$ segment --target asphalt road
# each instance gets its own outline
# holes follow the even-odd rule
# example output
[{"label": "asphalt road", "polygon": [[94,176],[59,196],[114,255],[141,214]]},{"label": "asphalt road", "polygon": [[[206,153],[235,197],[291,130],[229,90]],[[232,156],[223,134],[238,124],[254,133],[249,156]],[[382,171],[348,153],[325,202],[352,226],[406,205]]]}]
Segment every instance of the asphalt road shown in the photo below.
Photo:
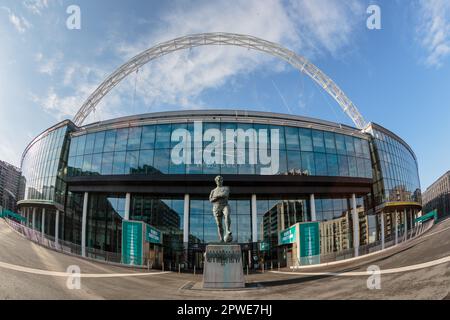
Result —
[{"label": "asphalt road", "polygon": [[[150,272],[89,261],[49,250],[27,240],[8,227],[4,221],[0,220],[0,299],[206,299],[349,299],[450,299],[450,219],[435,226],[421,237],[375,256],[330,267],[313,268],[296,272],[289,270],[273,271],[245,276],[250,288],[237,291],[218,291],[204,290],[200,289],[201,275],[183,274],[155,271]],[[80,289],[69,289],[67,283],[66,268],[74,265],[79,266],[82,274]],[[381,270],[380,289],[368,290],[367,283],[368,277],[367,268],[372,265],[377,265]],[[436,261],[427,265],[419,264]]]}]

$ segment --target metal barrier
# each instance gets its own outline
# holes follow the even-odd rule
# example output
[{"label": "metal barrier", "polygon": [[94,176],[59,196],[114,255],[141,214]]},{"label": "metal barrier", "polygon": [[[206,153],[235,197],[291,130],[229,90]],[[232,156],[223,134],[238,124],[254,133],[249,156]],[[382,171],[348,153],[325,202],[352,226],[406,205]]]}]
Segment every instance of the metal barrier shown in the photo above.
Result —
[{"label": "metal barrier", "polygon": [[[49,249],[59,252],[71,255],[81,256],[82,252],[81,245],[76,244],[59,239],[57,240],[53,237],[49,235],[42,235],[42,232],[30,228],[26,226],[6,218],[5,219],[6,223],[14,230],[22,235],[29,240]],[[122,254],[104,251],[97,249],[86,247],[86,254],[85,258],[112,264],[117,264],[122,266],[138,268],[149,268],[150,265],[148,261],[148,257],[143,257],[143,265],[141,266],[122,264]]]},{"label": "metal barrier", "polygon": [[[55,251],[78,256],[82,255],[81,246],[73,243],[58,239],[58,242],[54,237],[47,235],[43,235],[40,231],[32,229],[5,217],[6,223],[13,229],[31,241]],[[86,258],[94,260],[128,267],[143,268],[150,269],[154,267],[147,257],[143,257],[143,265],[139,266],[123,264],[122,254],[104,251],[97,249],[86,247]],[[405,233],[399,234],[397,238],[397,244],[403,243],[409,240],[415,239],[430,229],[434,224],[434,220],[430,220],[422,223]],[[355,257],[355,249],[348,249],[320,256],[320,262],[325,263],[344,260]],[[363,256],[381,250],[382,246],[381,240],[365,245],[359,247],[359,256]],[[391,247],[396,245],[395,234],[385,239],[384,249]],[[295,266],[299,264],[295,261],[288,261],[288,266]],[[169,270],[173,269],[170,263]],[[268,266],[262,267],[267,270]]]},{"label": "metal barrier", "polygon": [[[397,244],[403,243],[410,240],[414,239],[418,237],[431,228],[434,224],[434,220],[430,220],[420,224],[405,233],[399,234],[397,238]],[[355,257],[355,252],[354,248],[347,249],[320,256],[320,263],[326,263],[348,259]],[[383,241],[379,240],[372,243],[366,245],[360,246],[358,251],[359,255],[357,256],[363,256],[375,252],[382,250],[382,242]],[[386,249],[396,245],[395,234],[385,238],[384,249]],[[298,264],[296,261],[291,261],[291,266],[294,266]]]}]

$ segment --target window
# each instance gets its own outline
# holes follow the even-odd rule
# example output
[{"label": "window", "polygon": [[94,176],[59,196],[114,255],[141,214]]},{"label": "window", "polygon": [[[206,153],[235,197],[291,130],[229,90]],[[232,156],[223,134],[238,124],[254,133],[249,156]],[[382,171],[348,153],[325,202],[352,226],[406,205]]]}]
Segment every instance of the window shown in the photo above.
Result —
[{"label": "window", "polygon": [[169,124],[166,124],[162,125],[157,125],[156,132],[155,144],[155,148],[158,149],[170,148],[171,132],[171,125]]},{"label": "window", "polygon": [[122,151],[120,152],[114,152],[113,169],[112,174],[118,175],[119,174],[124,174],[125,172],[125,162],[126,152]]},{"label": "window", "polygon": [[336,153],[336,149],[334,133],[330,132],[324,132],[325,145],[326,151],[327,153],[331,153],[335,154]]},{"label": "window", "polygon": [[328,175],[331,176],[338,176],[339,174],[338,158],[337,155],[331,154],[327,154],[327,159]]},{"label": "window", "polygon": [[291,127],[287,127],[285,128],[286,142],[286,149],[289,150],[300,150],[299,139],[299,132],[298,128]]},{"label": "window", "polygon": [[301,153],[302,169],[307,171],[309,175],[314,175],[316,174],[314,157],[314,153],[312,152],[303,152]]},{"label": "window", "polygon": [[316,175],[321,176],[325,176],[328,174],[327,169],[327,164],[326,155],[323,153],[315,153],[315,159],[316,171]]},{"label": "window", "polygon": [[141,149],[154,149],[155,145],[155,126],[144,126],[142,130],[142,136],[141,145]]},{"label": "window", "polygon": [[128,133],[128,128],[124,128],[122,129],[118,129],[117,132],[116,141],[114,150],[117,152],[118,151],[124,151],[127,149]]},{"label": "window", "polygon": [[127,174],[134,174],[138,172],[139,162],[139,151],[127,151],[126,156],[125,166],[124,173]]},{"label": "window", "polygon": [[129,134],[127,146],[127,150],[139,150],[141,143],[141,141],[142,127],[134,127],[129,129]]},{"label": "window", "polygon": [[313,147],[311,135],[311,131],[310,129],[300,128],[299,131],[300,139],[301,151],[313,151]]},{"label": "window", "polygon": [[116,138],[116,130],[107,130],[105,134],[105,140],[103,152],[110,152],[114,151],[115,142]]},{"label": "window", "polygon": [[95,140],[93,152],[96,153],[101,153],[103,150],[105,139],[105,131],[100,131],[102,132],[97,132],[95,135]]},{"label": "window", "polygon": [[314,152],[320,152],[324,153],[325,151],[325,147],[323,133],[322,131],[314,130],[312,130],[312,134],[313,142]]}]

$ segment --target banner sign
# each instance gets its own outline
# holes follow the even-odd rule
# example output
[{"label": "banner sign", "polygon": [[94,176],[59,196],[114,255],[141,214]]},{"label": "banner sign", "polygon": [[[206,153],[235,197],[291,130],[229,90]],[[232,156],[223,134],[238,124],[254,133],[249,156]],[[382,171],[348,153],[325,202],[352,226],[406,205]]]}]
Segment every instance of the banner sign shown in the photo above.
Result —
[{"label": "banner sign", "polygon": [[303,265],[320,264],[320,235],[319,222],[309,222],[307,223],[300,223],[300,256],[300,264]]},{"label": "banner sign", "polygon": [[122,220],[122,258],[124,264],[137,265],[143,265],[143,239],[144,223],[139,221],[128,221]]},{"label": "banner sign", "polygon": [[291,244],[296,242],[298,240],[296,239],[297,233],[297,224],[292,226],[291,227],[280,232],[279,237],[279,245]]},{"label": "banner sign", "polygon": [[162,244],[162,232],[155,228],[147,224],[146,225],[146,241],[150,243],[158,244]]},{"label": "banner sign", "polygon": [[265,242],[260,242],[259,245],[259,250],[262,251],[268,251],[269,249],[269,243]]}]

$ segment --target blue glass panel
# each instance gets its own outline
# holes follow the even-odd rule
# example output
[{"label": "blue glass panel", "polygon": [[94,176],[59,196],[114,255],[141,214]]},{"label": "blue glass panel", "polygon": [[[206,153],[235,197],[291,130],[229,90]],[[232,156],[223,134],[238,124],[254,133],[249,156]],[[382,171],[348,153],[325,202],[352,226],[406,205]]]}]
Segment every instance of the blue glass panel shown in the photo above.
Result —
[{"label": "blue glass panel", "polygon": [[315,153],[315,157],[316,173],[317,176],[326,176],[328,175],[327,168],[327,164],[326,155],[323,153]]},{"label": "blue glass panel", "polygon": [[325,145],[324,141],[323,132],[321,131],[316,130],[312,130],[312,134],[313,142],[314,152],[319,152],[324,153],[325,151]]},{"label": "blue glass panel", "polygon": [[345,136],[345,142],[348,155],[353,156],[355,155],[355,150],[354,141],[353,137],[349,136]]},{"label": "blue glass panel", "polygon": [[301,151],[313,151],[313,145],[312,141],[311,130],[309,129],[301,128],[299,129],[300,141]]},{"label": "blue glass panel", "polygon": [[124,151],[127,149],[128,133],[129,129],[127,128],[121,128],[123,129],[118,129],[117,132],[115,146],[114,150],[117,152],[118,151]]},{"label": "blue glass panel", "polygon": [[153,166],[154,156],[154,150],[142,150],[140,151],[139,160],[139,173],[147,174],[151,174],[155,173],[155,170]]},{"label": "blue glass panel", "polygon": [[330,132],[324,132],[324,135],[326,152],[329,153],[335,154],[336,153],[336,149],[335,138],[334,133]]},{"label": "blue glass panel", "polygon": [[101,172],[102,175],[110,175],[112,174],[112,170],[113,160],[114,153],[110,152],[108,153],[103,153],[102,163]]},{"label": "blue glass panel", "polygon": [[328,175],[331,176],[338,176],[339,174],[338,158],[337,155],[331,154],[327,154],[327,159]]},{"label": "blue glass panel", "polygon": [[86,142],[85,147],[84,154],[91,154],[93,153],[95,138],[95,134],[91,133],[92,134],[88,134],[86,138]]},{"label": "blue glass panel", "polygon": [[98,153],[93,155],[92,164],[92,174],[95,175],[101,174],[101,168],[102,158],[103,154],[102,153]]},{"label": "blue glass panel", "polygon": [[127,146],[127,150],[139,150],[141,143],[142,127],[131,127],[133,128],[129,128],[129,134]]},{"label": "blue glass panel", "polygon": [[168,173],[170,156],[170,149],[157,149],[156,151],[155,149],[154,160],[154,168],[161,173],[166,174]]},{"label": "blue glass panel", "polygon": [[166,149],[170,148],[171,132],[171,125],[169,124],[164,124],[160,125],[157,125],[156,131],[155,146],[156,149]]},{"label": "blue glass panel", "polygon": [[103,152],[110,152],[114,151],[116,136],[116,130],[107,130],[105,134],[105,140]]},{"label": "blue glass panel", "polygon": [[347,155],[347,151],[345,143],[345,136],[336,133],[335,135],[335,139],[337,152],[339,155]]},{"label": "blue glass panel", "polygon": [[294,173],[300,173],[300,172],[302,168],[300,152],[298,151],[287,151],[287,158],[288,170],[289,172],[294,171]]},{"label": "blue glass panel", "polygon": [[339,168],[339,175],[342,176],[348,176],[350,175],[349,170],[348,161],[347,156],[341,155],[338,156]]},{"label": "blue glass panel", "polygon": [[77,152],[75,153],[79,156],[84,154],[84,150],[86,141],[86,135],[81,135],[83,136],[78,137]]},{"label": "blue glass panel", "polygon": [[299,132],[298,128],[292,127],[287,127],[285,128],[286,142],[286,149],[289,150],[300,150],[299,137]]},{"label": "blue glass panel", "polygon": [[133,174],[138,173],[139,161],[139,151],[127,151],[126,155],[126,159],[124,173],[127,174]]},{"label": "blue glass panel", "polygon": [[314,154],[313,152],[303,152],[301,153],[302,169],[303,171],[307,171],[309,175],[316,175],[315,165]]},{"label": "blue glass panel", "polygon": [[95,141],[93,153],[101,153],[103,150],[104,145],[105,141],[105,131],[100,131],[95,134]]},{"label": "blue glass panel", "polygon": [[71,140],[69,152],[69,157],[76,156],[77,150],[78,141],[78,137],[72,137]]},{"label": "blue glass panel", "polygon": [[154,149],[155,145],[155,136],[156,126],[151,125],[149,126],[144,126],[142,130],[141,150],[142,149]]},{"label": "blue glass panel", "polygon": [[113,169],[112,174],[117,175],[126,173],[125,172],[125,162],[126,152],[122,151],[120,152],[114,152],[113,167]]}]

